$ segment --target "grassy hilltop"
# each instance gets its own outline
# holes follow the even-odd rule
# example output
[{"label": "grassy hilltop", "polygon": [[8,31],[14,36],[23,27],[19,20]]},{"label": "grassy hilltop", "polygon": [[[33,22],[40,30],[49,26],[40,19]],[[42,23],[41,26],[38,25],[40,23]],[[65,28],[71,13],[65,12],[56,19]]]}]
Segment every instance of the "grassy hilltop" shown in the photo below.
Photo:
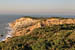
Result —
[{"label": "grassy hilltop", "polygon": [[[56,24],[56,23],[53,23],[53,25],[52,24],[49,24],[49,25],[44,25],[45,26],[37,27],[37,25],[36,24],[39,22],[44,24],[48,24],[46,22],[47,19],[51,19],[51,18],[41,18],[43,20],[39,21],[40,18],[33,18],[34,19],[37,20],[38,19],[38,22],[33,22],[34,24],[33,25],[29,25],[29,26],[28,25],[25,25],[25,26],[27,26],[27,27],[23,27],[21,26],[22,24],[20,25],[19,26],[21,26],[21,27],[18,27],[18,28],[17,27],[15,31],[16,33],[13,34],[15,34],[18,35],[20,33],[20,35],[19,36],[14,36],[12,38],[8,38],[8,40],[2,42],[0,42],[0,50],[75,50],[75,24],[74,23],[73,24],[66,24],[66,23],[63,23],[63,24]],[[30,29],[33,28],[33,26],[37,27],[37,28],[32,29],[32,31],[29,30],[25,30],[26,28],[29,28]],[[12,28],[15,29],[14,27],[16,26],[18,26],[18,25],[16,25],[14,24],[14,25],[12,25]],[[68,18],[57,18],[57,19],[68,19]],[[24,18],[32,18],[32,17],[24,17]],[[26,35],[27,32],[29,32],[29,34]],[[45,22],[41,22],[41,21],[45,21]],[[18,31],[19,33],[17,33]],[[52,18],[53,19],[54,17]],[[56,17],[55,18],[56,18]],[[43,19],[44,19],[44,20]],[[26,20],[25,20],[26,21]],[[24,25],[23,25],[24,26]],[[36,25],[36,26],[35,25]],[[51,25],[51,26],[50,26]],[[19,32],[20,31],[20,32]],[[26,31],[27,31],[27,32]],[[30,32],[29,31],[30,31]],[[24,34],[25,33],[25,34]],[[22,34],[22,35],[21,35]]]}]

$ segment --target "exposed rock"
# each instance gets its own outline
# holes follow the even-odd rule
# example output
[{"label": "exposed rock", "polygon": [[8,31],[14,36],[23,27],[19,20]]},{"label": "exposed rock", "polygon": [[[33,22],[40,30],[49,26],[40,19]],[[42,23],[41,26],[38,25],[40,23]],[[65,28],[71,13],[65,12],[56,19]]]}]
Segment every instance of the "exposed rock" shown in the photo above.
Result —
[{"label": "exposed rock", "polygon": [[30,32],[36,28],[42,27],[45,26],[57,25],[62,24],[75,24],[75,19],[71,19],[67,18],[68,19],[62,18],[63,19],[57,18],[50,18],[43,20],[39,19],[25,18],[19,18],[21,19],[17,19],[17,20],[10,23],[9,26],[14,30],[13,35],[13,36],[17,36],[29,34]]},{"label": "exposed rock", "polygon": [[0,37],[3,37],[2,33],[1,35],[0,33]]}]

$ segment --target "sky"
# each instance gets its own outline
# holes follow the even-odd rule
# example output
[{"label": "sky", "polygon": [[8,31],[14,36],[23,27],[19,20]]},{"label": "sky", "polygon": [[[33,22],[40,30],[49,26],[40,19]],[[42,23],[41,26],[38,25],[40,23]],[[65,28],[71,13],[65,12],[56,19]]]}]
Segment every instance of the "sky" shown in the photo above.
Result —
[{"label": "sky", "polygon": [[40,14],[45,15],[75,15],[75,0],[0,0],[0,14],[22,14],[20,15],[25,14],[33,14],[42,15]]}]

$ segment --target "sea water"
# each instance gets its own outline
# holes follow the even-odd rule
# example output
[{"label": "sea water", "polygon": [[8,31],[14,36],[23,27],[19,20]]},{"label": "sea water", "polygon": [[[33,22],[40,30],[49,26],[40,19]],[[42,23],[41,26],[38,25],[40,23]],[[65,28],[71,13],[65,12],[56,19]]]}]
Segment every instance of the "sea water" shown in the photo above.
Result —
[{"label": "sea water", "polygon": [[9,26],[9,23],[21,17],[20,15],[0,15],[0,35],[4,35],[2,36],[0,36],[0,41],[6,40],[4,39],[7,37],[11,37],[11,34],[12,30]]}]

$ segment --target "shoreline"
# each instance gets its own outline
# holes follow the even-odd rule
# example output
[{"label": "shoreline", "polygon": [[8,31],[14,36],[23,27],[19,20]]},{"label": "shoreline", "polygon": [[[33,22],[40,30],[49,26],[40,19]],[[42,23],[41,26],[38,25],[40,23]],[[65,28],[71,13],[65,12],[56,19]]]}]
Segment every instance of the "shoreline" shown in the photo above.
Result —
[{"label": "shoreline", "polygon": [[8,39],[6,38],[12,37],[12,33],[13,31],[9,24],[11,23],[8,23],[8,27],[4,28],[8,30],[6,34],[4,35],[5,37],[0,41],[4,41]]}]

